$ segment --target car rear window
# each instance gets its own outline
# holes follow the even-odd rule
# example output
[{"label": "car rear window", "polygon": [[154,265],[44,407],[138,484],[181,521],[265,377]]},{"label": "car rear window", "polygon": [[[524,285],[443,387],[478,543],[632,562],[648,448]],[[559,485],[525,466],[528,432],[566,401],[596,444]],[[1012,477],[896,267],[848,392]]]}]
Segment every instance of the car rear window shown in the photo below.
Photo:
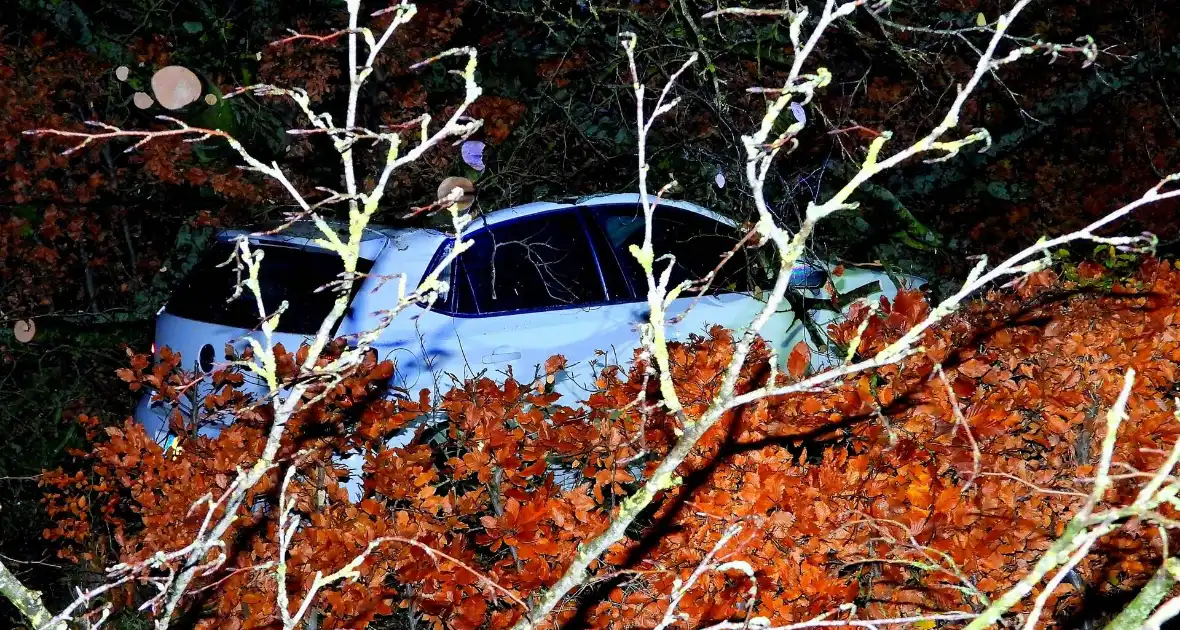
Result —
[{"label": "car rear window", "polygon": [[[337,279],[344,267],[337,254],[278,245],[256,244],[251,249],[264,251],[259,277],[263,303],[268,313],[274,312],[285,299],[289,306],[279,319],[278,332],[298,334],[314,334],[331,309],[337,292],[327,289],[319,292],[315,290]],[[228,260],[235,247],[235,243],[219,242],[212,247],[182,282],[166,305],[166,312],[187,319],[244,329],[253,329],[259,326],[260,318],[254,296],[248,289],[231,301],[237,279],[234,263],[219,266]],[[372,261],[361,259],[358,263],[358,272],[367,273],[372,267]],[[357,281],[353,288],[354,296],[361,283]]]}]

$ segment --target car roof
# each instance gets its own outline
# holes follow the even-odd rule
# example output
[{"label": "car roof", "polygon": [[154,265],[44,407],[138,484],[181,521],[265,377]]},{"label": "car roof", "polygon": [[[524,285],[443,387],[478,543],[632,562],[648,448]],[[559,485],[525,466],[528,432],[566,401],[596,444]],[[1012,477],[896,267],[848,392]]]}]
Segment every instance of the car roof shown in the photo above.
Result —
[{"label": "car roof", "polygon": [[[640,195],[636,193],[612,193],[582,197],[571,203],[561,203],[541,201],[497,210],[478,216],[473,223],[478,226],[491,226],[519,218],[553,212],[574,207],[593,207],[617,205],[637,205],[641,203]],[[673,207],[707,217],[730,226],[735,225],[732,220],[718,213],[691,202],[679,200],[663,199],[658,201],[657,208],[660,206]],[[655,197],[650,197],[651,202],[656,203]]]},{"label": "car roof", "polygon": [[[312,220],[305,219],[289,223],[283,228],[285,222],[271,222],[245,228],[233,228],[224,230],[218,234],[217,240],[224,242],[232,241],[242,236],[248,236],[252,242],[259,243],[284,245],[290,247],[312,249],[323,249],[317,241],[322,239],[322,233]],[[405,238],[417,233],[428,234],[435,238],[426,239],[437,245],[438,238],[445,236],[440,232],[424,228],[399,228],[377,225],[371,225],[365,229],[361,242],[361,257],[373,260],[392,244],[398,249],[403,250],[407,247],[406,240],[420,240]],[[335,220],[324,221],[341,237],[346,236],[348,229],[347,222]],[[281,227],[281,231],[271,232]]]},{"label": "car roof", "polygon": [[[479,215],[472,223],[473,228],[492,226],[524,217],[540,215],[576,207],[596,207],[618,205],[637,205],[641,202],[639,193],[614,193],[582,197],[571,203],[540,201],[496,210]],[[374,224],[368,227],[362,240],[362,257],[373,259],[391,243],[400,251],[410,247],[436,247],[448,234],[433,228],[394,227]],[[322,237],[319,228],[309,219],[291,223],[281,231],[271,234],[259,234],[280,228],[284,222],[265,223],[251,228],[227,229],[219,234],[218,241],[230,241],[247,234],[254,242],[273,243],[302,248],[321,248],[315,241]],[[667,199],[656,200],[653,196],[651,201],[659,206],[672,207],[707,217],[733,227],[732,220],[718,213],[688,201]],[[334,220],[325,221],[342,236],[348,232],[348,222]]]}]

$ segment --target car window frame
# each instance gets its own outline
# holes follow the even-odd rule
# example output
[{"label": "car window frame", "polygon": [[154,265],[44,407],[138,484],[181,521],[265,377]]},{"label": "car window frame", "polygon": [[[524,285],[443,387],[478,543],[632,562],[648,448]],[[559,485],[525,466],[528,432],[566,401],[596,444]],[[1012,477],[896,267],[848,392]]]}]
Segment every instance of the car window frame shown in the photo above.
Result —
[{"label": "car window frame", "polygon": [[[589,248],[595,271],[604,298],[591,303],[561,304],[533,308],[486,312],[460,312],[458,308],[458,296],[461,290],[472,291],[472,284],[460,257],[450,263],[449,274],[452,281],[444,300],[427,305],[419,305],[421,308],[452,317],[464,319],[474,319],[580,309],[593,309],[616,304],[629,304],[638,301],[624,276],[624,282],[627,286],[626,295],[613,296],[602,265],[600,247],[613,251],[605,241],[600,244],[592,232],[596,229],[594,221],[586,215],[586,208],[578,205],[563,208],[522,215],[483,225],[464,235],[463,239],[471,239],[483,233],[521,222],[534,221],[539,222],[569,213],[574,214],[580,226],[582,236]],[[457,240],[452,236],[447,238],[437,249],[426,268],[426,272],[440,264]],[[480,307],[474,293],[471,297],[477,311]],[[461,272],[465,282],[456,282]]]},{"label": "car window frame", "polygon": [[[599,216],[589,216],[588,221],[598,234],[603,246],[611,250],[623,272],[624,279],[631,288],[636,301],[646,301],[646,287],[642,287],[643,291],[632,285],[632,275],[644,271],[638,267],[638,262],[626,251],[612,247]],[[665,212],[671,211],[684,215],[690,215],[699,220],[709,221],[717,225],[733,230],[736,236],[738,229],[736,225],[705,213],[667,204],[656,209]],[[696,294],[685,295],[680,299],[693,299],[715,295],[754,295],[752,290],[734,290],[714,285],[709,292],[700,295]],[[613,208],[636,209],[642,214],[642,207],[637,203],[610,203],[587,207],[592,215],[608,212]],[[657,257],[662,253],[656,252]]]}]

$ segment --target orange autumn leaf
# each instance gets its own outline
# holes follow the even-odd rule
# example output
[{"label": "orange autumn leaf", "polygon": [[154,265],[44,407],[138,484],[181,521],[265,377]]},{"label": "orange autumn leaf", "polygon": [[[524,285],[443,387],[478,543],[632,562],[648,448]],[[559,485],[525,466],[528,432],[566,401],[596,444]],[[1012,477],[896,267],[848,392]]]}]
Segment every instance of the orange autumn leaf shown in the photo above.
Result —
[{"label": "orange autumn leaf", "polygon": [[984,376],[990,369],[990,363],[979,359],[973,359],[960,365],[958,369],[959,373],[973,379],[978,379]]},{"label": "orange autumn leaf", "polygon": [[787,364],[788,372],[792,379],[798,380],[804,377],[810,364],[811,358],[811,351],[806,342],[799,342],[794,347],[789,355]]},{"label": "orange autumn leaf", "polygon": [[816,397],[809,397],[804,400],[801,409],[803,413],[810,414],[818,412],[823,409],[824,406],[823,401]]}]

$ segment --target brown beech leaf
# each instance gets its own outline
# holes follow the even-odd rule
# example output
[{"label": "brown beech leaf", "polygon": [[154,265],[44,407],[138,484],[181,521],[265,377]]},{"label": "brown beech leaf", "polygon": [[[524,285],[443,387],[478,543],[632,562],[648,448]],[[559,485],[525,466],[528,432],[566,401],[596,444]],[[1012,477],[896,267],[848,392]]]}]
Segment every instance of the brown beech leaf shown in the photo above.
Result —
[{"label": "brown beech leaf", "polygon": [[810,364],[811,358],[811,352],[806,342],[798,342],[789,354],[787,367],[789,375],[795,380],[799,380],[804,377]]}]

